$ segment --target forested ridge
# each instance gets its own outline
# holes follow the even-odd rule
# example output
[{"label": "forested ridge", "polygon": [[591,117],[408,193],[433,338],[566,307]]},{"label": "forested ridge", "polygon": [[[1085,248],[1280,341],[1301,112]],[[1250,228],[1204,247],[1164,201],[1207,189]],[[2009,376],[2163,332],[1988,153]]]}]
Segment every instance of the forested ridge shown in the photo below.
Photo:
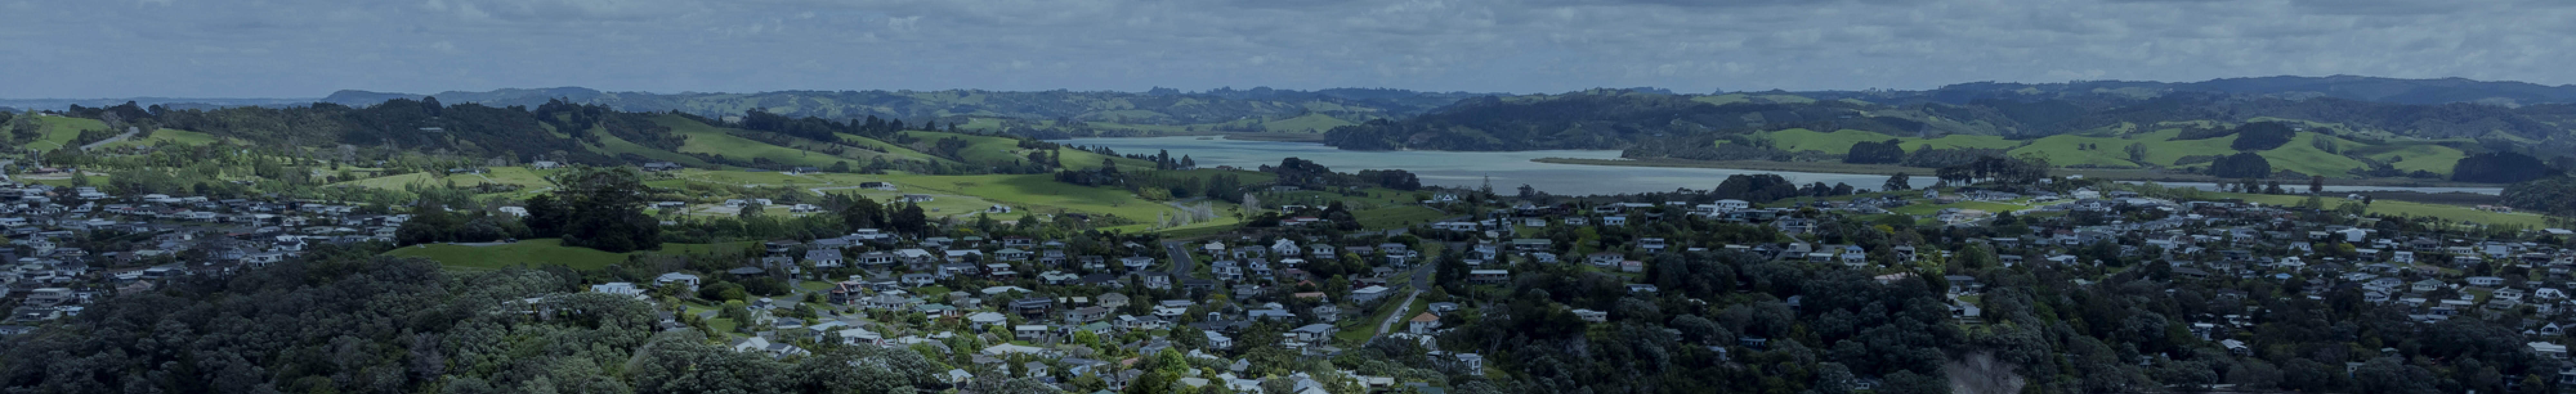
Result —
[{"label": "forested ridge", "polygon": [[851,119],[873,117],[911,121],[962,122],[976,118],[1159,125],[1212,125],[1248,118],[1285,118],[1317,113],[1349,121],[1406,116],[1480,94],[1457,92],[1426,92],[1392,89],[1327,89],[1307,91],[1263,88],[1241,89],[1225,88],[1188,92],[1163,87],[1140,92],[1085,91],[993,91],[968,89],[925,91],[783,91],[752,93],[678,93],[608,92],[576,87],[536,89],[503,89],[485,92],[447,92],[430,95],[355,91],[339,91],[320,101],[350,105],[366,105],[393,99],[418,100],[433,97],[453,103],[476,103],[495,106],[533,106],[553,100],[633,112],[678,112],[712,117],[761,110],[788,116]]},{"label": "forested ridge", "polygon": [[[676,112],[632,112],[555,100],[532,107],[497,107],[474,103],[445,104],[431,97],[419,99],[397,98],[361,107],[324,103],[286,107],[234,107],[210,109],[179,109],[128,103],[105,107],[71,107],[61,115],[103,121],[108,129],[95,131],[101,139],[124,127],[194,131],[268,149],[299,150],[314,159],[354,165],[406,156],[466,167],[548,161],[570,164],[613,165],[678,160],[704,165],[784,170],[804,164],[844,171],[904,170],[925,173],[1037,173],[1049,168],[1027,168],[1026,163],[990,163],[975,160],[957,151],[968,143],[956,139],[930,140],[908,136],[904,131],[956,131],[955,125],[868,117],[845,119],[788,116],[754,109],[727,117],[732,121]],[[693,146],[691,139],[744,139]],[[794,152],[796,158],[783,160],[778,152]],[[411,170],[445,170],[454,166]]]},{"label": "forested ridge", "polygon": [[[2291,120],[2286,125],[2360,141],[2447,140],[2472,150],[2514,152],[2547,158],[2576,147],[2575,104],[2512,106],[2459,102],[2411,104],[2334,98],[2192,92],[2172,92],[2143,98],[2103,93],[2088,95],[1925,95],[1830,99],[1837,94],[1780,92],[1768,94],[1678,95],[1622,90],[1596,90],[1563,94],[1470,99],[1411,118],[1374,121],[1331,129],[1325,143],[1346,149],[1369,150],[1417,149],[1447,150],[1630,149],[1634,155],[1704,159],[1779,159],[1796,152],[1743,150],[1747,145],[1710,147],[1710,142],[1759,132],[1791,129],[1864,131],[1904,137],[1934,138],[1948,135],[1997,136],[2016,141],[2063,134],[2131,133],[2170,124],[2250,125]],[[2248,139],[2247,144],[2287,142],[2287,134],[2277,139]]]},{"label": "forested ridge", "polygon": [[450,271],[425,260],[373,257],[374,249],[322,249],[309,257],[232,275],[186,277],[154,291],[109,297],[60,324],[0,343],[0,383],[11,393],[332,393],[336,392],[443,393],[887,393],[898,387],[947,388],[934,373],[947,369],[911,350],[821,345],[814,356],[784,361],[756,352],[736,352],[708,342],[704,334],[688,330],[656,332],[657,313],[648,302],[611,294],[579,291],[579,277],[538,270]]}]

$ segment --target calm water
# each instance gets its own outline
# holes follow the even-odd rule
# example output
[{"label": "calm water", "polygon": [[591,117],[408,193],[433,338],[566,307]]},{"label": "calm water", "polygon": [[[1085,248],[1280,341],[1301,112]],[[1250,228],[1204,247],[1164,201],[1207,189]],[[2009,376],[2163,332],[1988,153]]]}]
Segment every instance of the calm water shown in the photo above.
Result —
[{"label": "calm water", "polygon": [[[1619,159],[1618,150],[1567,150],[1496,152],[1399,151],[1346,151],[1316,143],[1215,139],[1201,140],[1196,137],[1182,137],[1084,138],[1051,141],[1075,145],[1108,147],[1122,154],[1154,153],[1158,150],[1169,150],[1173,156],[1189,155],[1201,167],[1228,165],[1250,169],[1263,165],[1278,165],[1284,158],[1295,157],[1317,162],[1337,172],[1354,172],[1364,169],[1401,169],[1415,173],[1425,185],[1477,187],[1490,175],[1493,188],[1507,194],[1524,183],[1552,194],[1577,195],[1673,191],[1677,188],[1710,189],[1733,174],[1774,173],[1798,183],[1847,183],[1857,188],[1878,189],[1886,176],[1722,169],[1627,167],[1540,163],[1530,159],[1554,157],[1598,159]],[[1915,178],[1918,187],[1931,183],[1928,170]]]},{"label": "calm water", "polygon": [[[1504,152],[1391,151],[1348,151],[1316,143],[1210,139],[1180,136],[1176,137],[1082,138],[1052,141],[1076,145],[1109,147],[1124,155],[1169,150],[1173,156],[1188,155],[1203,167],[1226,165],[1249,168],[1280,163],[1283,158],[1296,157],[1318,162],[1338,172],[1355,172],[1362,169],[1402,169],[1415,173],[1425,185],[1477,187],[1489,176],[1495,189],[1506,194],[1524,183],[1553,194],[1580,195],[1671,191],[1677,188],[1706,189],[1714,187],[1726,177],[1733,174],[1774,173],[1798,183],[1847,183],[1857,188],[1878,189],[1886,176],[1726,169],[1630,167],[1540,163],[1530,159],[1554,157],[1597,159],[1619,159],[1618,150],[1560,150]],[[2502,188],[2484,187],[2422,187],[2326,186],[2328,192],[2388,190],[2497,194]],[[1914,187],[1927,186],[1933,182],[1929,168],[1914,177]],[[2162,183],[2168,186],[2184,186],[2215,190],[2216,185],[2207,183]]]},{"label": "calm water", "polygon": [[[2322,189],[2329,193],[2341,193],[2371,191],[2410,191],[2428,193],[2470,193],[2488,195],[2497,195],[2501,193],[2502,187],[2405,187],[2383,186],[2349,186],[2327,185]],[[2157,185],[2169,187],[2188,187],[2212,191],[2220,190],[2219,185],[2212,183],[2170,182],[2161,182]],[[2304,193],[2308,184],[2300,183],[2284,182],[2283,187]],[[2138,182],[2126,182],[2134,184]]]}]

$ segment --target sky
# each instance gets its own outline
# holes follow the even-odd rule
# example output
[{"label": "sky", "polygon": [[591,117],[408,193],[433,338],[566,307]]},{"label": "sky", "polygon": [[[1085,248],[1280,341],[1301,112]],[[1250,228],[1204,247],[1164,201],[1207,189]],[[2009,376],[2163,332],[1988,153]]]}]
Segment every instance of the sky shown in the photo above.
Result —
[{"label": "sky", "polygon": [[2053,82],[2101,79],[2187,81],[2249,76],[2342,74],[2411,78],[2459,77],[2555,84],[2576,83],[2576,1],[2544,0],[1278,0],[0,0],[0,98],[207,97],[318,97],[343,89],[420,93],[567,86],[616,91],[707,92],[906,89],[1093,90],[1380,87],[1440,91],[1543,93],[1602,87],[1661,87],[1678,91],[1925,89],[1966,81]]}]

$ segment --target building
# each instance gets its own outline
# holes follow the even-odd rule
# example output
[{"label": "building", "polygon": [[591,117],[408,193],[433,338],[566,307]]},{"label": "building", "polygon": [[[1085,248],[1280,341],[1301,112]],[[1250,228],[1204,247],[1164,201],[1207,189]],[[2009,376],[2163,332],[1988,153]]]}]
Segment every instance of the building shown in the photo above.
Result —
[{"label": "building", "polygon": [[1427,334],[1433,330],[1438,328],[1440,324],[1440,319],[1438,316],[1428,312],[1424,312],[1408,320],[1407,332],[1414,334]]}]

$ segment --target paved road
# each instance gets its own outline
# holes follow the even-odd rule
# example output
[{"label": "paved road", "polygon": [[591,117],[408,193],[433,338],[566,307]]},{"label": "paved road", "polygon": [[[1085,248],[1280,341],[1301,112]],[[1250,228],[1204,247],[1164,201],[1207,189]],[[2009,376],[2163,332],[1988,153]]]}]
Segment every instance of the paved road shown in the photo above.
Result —
[{"label": "paved road", "polygon": [[136,134],[139,129],[130,129],[128,131],[112,137],[88,144],[81,145],[79,149],[85,151],[93,149],[100,146],[124,140]]},{"label": "paved road", "polygon": [[1398,310],[1388,316],[1381,324],[1374,335],[1367,341],[1363,341],[1364,344],[1368,342],[1384,336],[1391,332],[1392,326],[1398,322],[1408,319],[1412,316],[1409,309],[1411,304],[1423,291],[1418,289],[1410,292],[1407,297],[1401,304],[1397,305]]},{"label": "paved road", "polygon": [[1188,277],[1192,272],[1195,263],[1194,258],[1190,251],[1192,243],[1181,241],[1164,241],[1163,245],[1167,251],[1168,257],[1171,262],[1167,270],[1176,277],[1175,282]]},{"label": "paved road", "polygon": [[[1432,286],[1430,282],[1435,272],[1434,258],[1424,258],[1416,262],[1409,279],[1406,283],[1400,284],[1401,289],[1409,289],[1407,298],[1396,307],[1400,308],[1382,322],[1375,335],[1362,343],[1373,341],[1390,333],[1394,324],[1412,317],[1410,306],[1416,298]],[[1448,246],[1443,252],[1454,253],[1464,243],[1456,243]]]}]

